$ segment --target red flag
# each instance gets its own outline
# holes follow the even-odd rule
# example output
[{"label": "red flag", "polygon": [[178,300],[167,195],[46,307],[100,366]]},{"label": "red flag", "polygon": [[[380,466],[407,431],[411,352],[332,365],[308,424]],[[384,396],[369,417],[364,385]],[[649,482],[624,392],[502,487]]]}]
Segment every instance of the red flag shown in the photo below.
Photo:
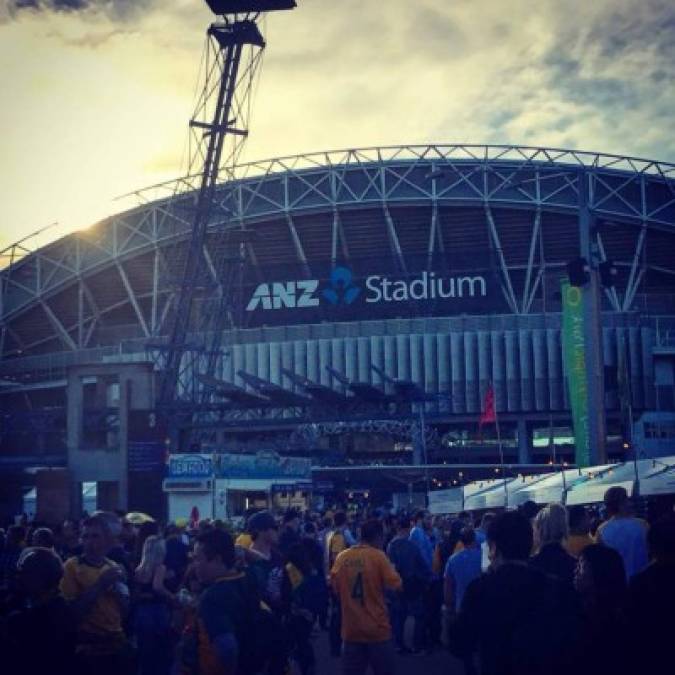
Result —
[{"label": "red flag", "polygon": [[479,422],[479,428],[480,430],[485,423],[496,423],[496,413],[493,387],[490,385],[486,391],[482,413]]}]

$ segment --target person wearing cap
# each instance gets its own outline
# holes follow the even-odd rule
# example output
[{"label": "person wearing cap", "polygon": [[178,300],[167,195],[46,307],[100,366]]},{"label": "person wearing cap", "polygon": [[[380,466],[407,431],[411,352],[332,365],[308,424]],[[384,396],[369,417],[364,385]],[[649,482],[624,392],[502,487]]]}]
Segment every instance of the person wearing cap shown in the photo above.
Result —
[{"label": "person wearing cap", "polygon": [[648,561],[647,550],[647,529],[644,522],[630,515],[630,505],[626,490],[621,486],[612,486],[605,492],[604,501],[609,519],[598,527],[596,535],[596,540],[618,551],[623,560],[626,573],[628,580],[646,567]]},{"label": "person wearing cap", "polygon": [[254,514],[249,518],[247,527],[252,539],[252,543],[248,550],[252,553],[248,560],[249,568],[257,583],[261,597],[265,603],[272,608],[278,607],[281,593],[280,584],[276,584],[277,571],[282,569],[283,561],[277,549],[278,539],[278,524],[270,512],[265,510]]},{"label": "person wearing cap", "polygon": [[299,533],[300,525],[300,517],[297,511],[290,509],[285,512],[283,519],[283,528],[279,536],[279,540],[278,544],[280,552],[287,558],[290,550],[293,546],[300,543],[301,537]]},{"label": "person wearing cap", "polygon": [[[10,664],[6,672],[20,672],[26,675],[42,675],[46,673],[76,673],[75,651],[76,647],[76,617],[59,592],[59,584],[63,575],[63,565],[57,554],[50,549],[30,546],[23,551],[17,564],[17,583],[29,602],[26,609],[11,614],[7,619],[5,634],[7,641],[3,662],[6,666],[8,657]],[[19,663],[11,663],[12,658],[18,659]]]}]

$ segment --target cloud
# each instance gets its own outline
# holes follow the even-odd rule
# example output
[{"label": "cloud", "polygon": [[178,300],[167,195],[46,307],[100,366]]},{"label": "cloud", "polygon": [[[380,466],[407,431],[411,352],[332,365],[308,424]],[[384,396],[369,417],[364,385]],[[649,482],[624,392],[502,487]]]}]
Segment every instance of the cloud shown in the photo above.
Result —
[{"label": "cloud", "polygon": [[[251,160],[338,148],[415,143],[501,143],[565,147],[675,160],[672,112],[675,108],[675,6],[671,0],[539,0],[510,0],[508,7],[499,0],[303,0],[296,11],[273,13],[262,21],[267,47],[243,160]],[[0,172],[2,222],[38,224],[56,219],[85,225],[108,206],[108,197],[176,176],[184,169],[179,160],[195,91],[200,91],[197,73],[205,30],[214,16],[200,0],[73,1],[69,10],[56,11],[54,2],[40,1],[17,11],[18,0],[0,6],[13,8],[13,20],[0,27],[0,85],[7,101],[0,109],[0,127],[14,130],[7,140]],[[51,127],[44,125],[44,110],[49,109]]]},{"label": "cloud", "polygon": [[120,28],[113,28],[108,30],[96,31],[88,31],[76,36],[70,36],[55,30],[47,34],[47,37],[56,37],[65,45],[77,48],[97,49],[102,47],[112,40],[118,37],[132,34],[136,31]]},{"label": "cloud", "polygon": [[18,19],[22,14],[31,13],[35,14],[49,12],[60,13],[104,15],[113,20],[120,21],[129,21],[141,12],[147,11],[154,4],[155,0],[3,0],[4,8],[0,8],[0,20]]}]

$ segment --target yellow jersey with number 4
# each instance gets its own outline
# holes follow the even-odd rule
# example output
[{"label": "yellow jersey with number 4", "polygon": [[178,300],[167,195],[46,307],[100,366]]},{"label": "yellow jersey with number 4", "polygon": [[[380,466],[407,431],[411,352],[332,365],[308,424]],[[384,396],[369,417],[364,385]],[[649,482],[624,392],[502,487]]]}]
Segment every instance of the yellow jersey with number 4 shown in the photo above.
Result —
[{"label": "yellow jersey with number 4", "polygon": [[384,596],[385,589],[397,590],[401,588],[401,578],[382,550],[363,544],[359,544],[344,551],[339,554],[331,571],[331,582],[335,591],[339,595],[342,614],[342,639],[351,642],[382,642],[391,638],[391,628]]}]

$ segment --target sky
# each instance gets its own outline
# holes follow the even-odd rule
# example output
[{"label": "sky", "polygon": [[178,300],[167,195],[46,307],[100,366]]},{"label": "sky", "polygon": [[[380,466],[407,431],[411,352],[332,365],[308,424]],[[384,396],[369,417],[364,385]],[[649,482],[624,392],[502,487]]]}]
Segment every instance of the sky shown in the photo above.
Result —
[{"label": "sky", "polygon": [[[675,162],[675,3],[669,0],[299,0],[296,11],[271,13],[265,20],[266,50],[243,161],[333,149],[421,143],[485,143],[536,145],[608,152]],[[50,238],[87,226],[129,204],[114,197],[178,176],[186,172],[185,150],[207,27],[214,17],[201,0],[0,0],[0,249],[44,226],[58,224],[43,236]]]}]

